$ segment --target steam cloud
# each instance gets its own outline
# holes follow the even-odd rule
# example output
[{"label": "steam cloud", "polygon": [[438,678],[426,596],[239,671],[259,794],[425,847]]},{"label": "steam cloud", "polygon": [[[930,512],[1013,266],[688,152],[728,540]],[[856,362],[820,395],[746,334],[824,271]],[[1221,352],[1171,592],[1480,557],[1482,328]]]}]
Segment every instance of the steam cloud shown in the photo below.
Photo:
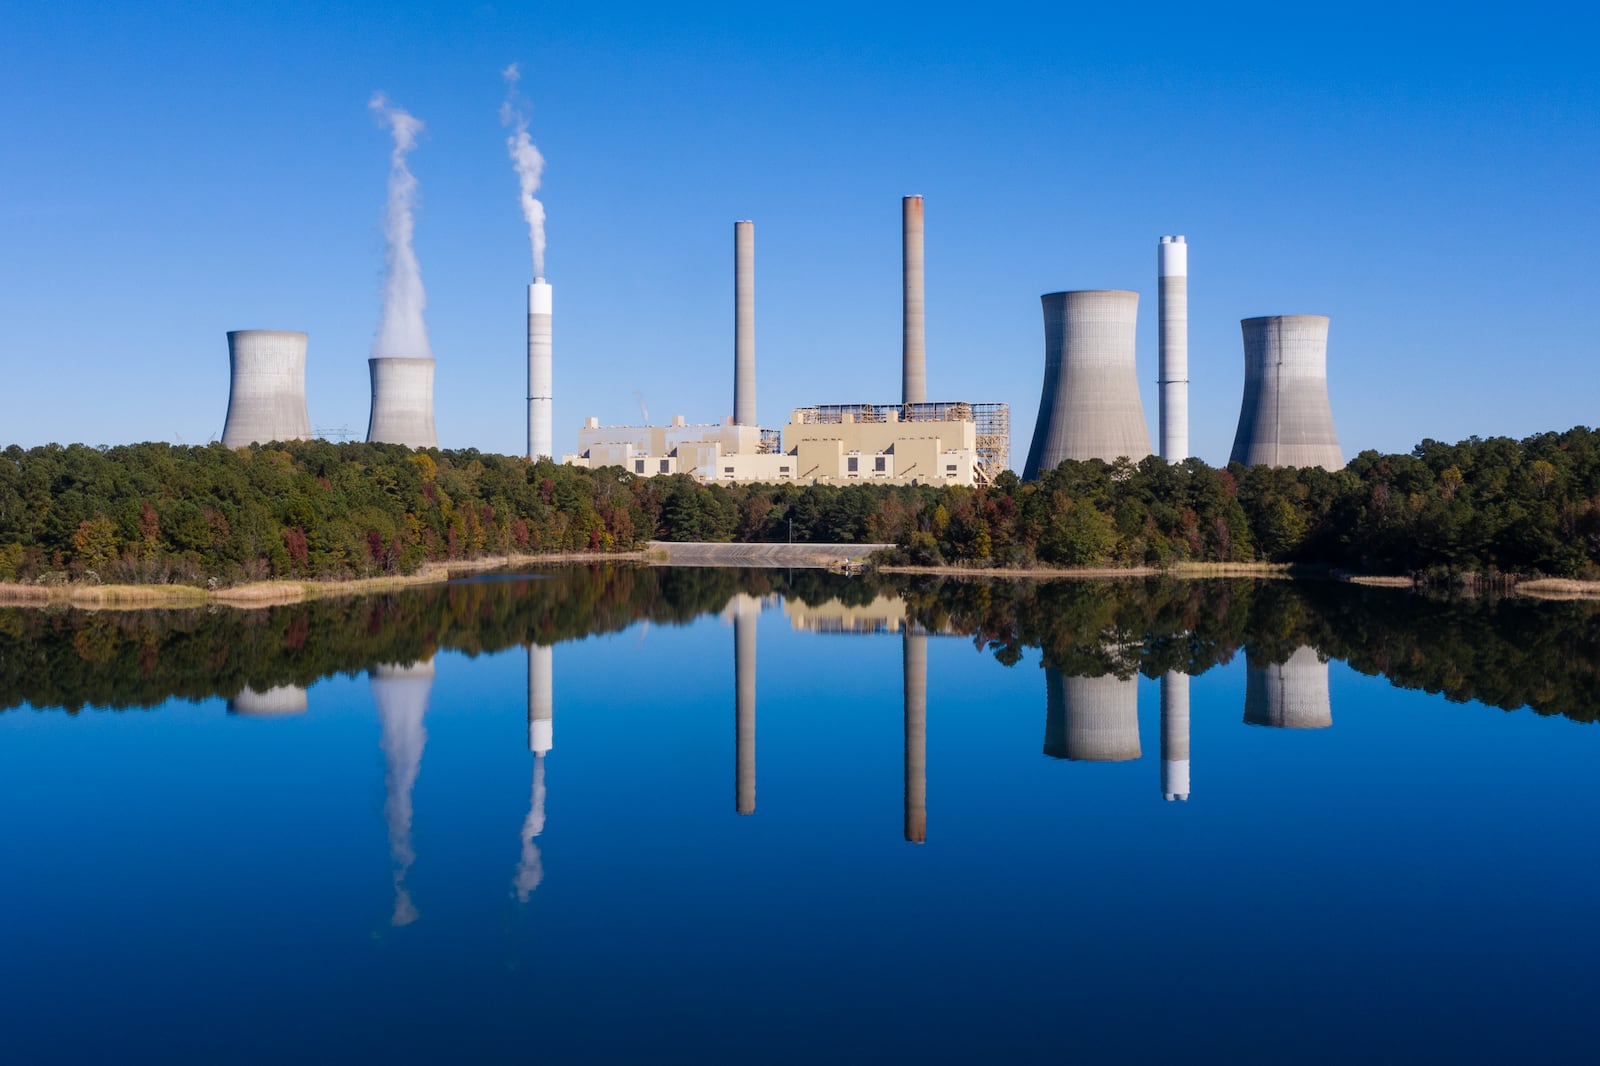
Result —
[{"label": "steam cloud", "polygon": [[406,161],[425,125],[401,108],[392,107],[383,92],[376,92],[367,104],[381,125],[390,130],[393,138],[384,229],[387,246],[382,314],[371,352],[376,357],[431,358],[432,354],[423,315],[426,301],[418,263],[413,246],[414,212],[418,184]]},{"label": "steam cloud", "polygon": [[542,203],[535,195],[540,187],[545,160],[531,141],[527,131],[528,119],[521,106],[523,102],[517,90],[520,74],[518,63],[513,63],[501,72],[507,86],[507,96],[500,109],[500,124],[512,127],[513,132],[507,138],[507,148],[519,180],[521,209],[529,227],[534,277],[541,280],[544,275],[545,247],[545,211]]}]

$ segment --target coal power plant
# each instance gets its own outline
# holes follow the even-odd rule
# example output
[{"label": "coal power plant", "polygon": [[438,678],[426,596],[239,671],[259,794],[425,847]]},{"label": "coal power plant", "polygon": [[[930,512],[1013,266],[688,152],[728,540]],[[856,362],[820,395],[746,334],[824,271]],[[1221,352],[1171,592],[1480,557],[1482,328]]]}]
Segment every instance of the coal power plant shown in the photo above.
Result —
[{"label": "coal power plant", "polygon": [[305,375],[308,336],[304,332],[279,330],[247,330],[227,332],[230,363],[230,384],[228,405],[221,440],[229,448],[276,441],[308,439],[312,436],[306,400]]},{"label": "coal power plant", "polygon": [[1242,319],[1245,372],[1244,396],[1230,462],[1278,467],[1320,467],[1336,471],[1345,465],[1334,425],[1327,388],[1326,357],[1329,317],[1318,315],[1287,315]]},{"label": "coal power plant", "polygon": [[369,359],[371,386],[371,402],[367,441],[400,444],[413,448],[434,448],[438,446],[433,413],[433,392],[435,359],[429,358],[374,357]]},{"label": "coal power plant", "polygon": [[1153,453],[1141,401],[1135,363],[1135,333],[1139,293],[1122,290],[1084,290],[1042,295],[1045,335],[1045,372],[1038,419],[1023,476],[1032,480],[1066,460],[1099,459],[1110,463],[1123,456],[1138,461]]},{"label": "coal power plant", "polygon": [[527,459],[554,458],[553,432],[552,365],[552,333],[553,289],[543,278],[537,278],[528,288],[528,319],[527,324],[528,372]]}]

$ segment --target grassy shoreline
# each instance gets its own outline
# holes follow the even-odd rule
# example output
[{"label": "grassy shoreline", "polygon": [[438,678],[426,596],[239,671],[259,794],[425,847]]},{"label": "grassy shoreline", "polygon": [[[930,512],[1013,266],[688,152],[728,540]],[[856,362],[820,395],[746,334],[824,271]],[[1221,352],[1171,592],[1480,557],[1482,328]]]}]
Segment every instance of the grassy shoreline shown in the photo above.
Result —
[{"label": "grassy shoreline", "polygon": [[[503,555],[444,563],[428,563],[415,574],[329,581],[305,580],[260,582],[212,590],[186,585],[30,585],[0,582],[0,607],[43,607],[67,606],[91,610],[171,609],[216,606],[251,609],[296,603],[318,598],[371,594],[444,582],[463,575],[517,567],[600,562],[653,562],[667,566],[658,553],[643,550],[626,552],[577,552]],[[1185,563],[1164,569],[1150,566],[1015,569],[994,567],[886,565],[873,568],[882,574],[1023,580],[1099,580],[1119,578],[1167,576],[1183,580],[1242,577],[1288,580],[1319,578],[1372,587],[1415,588],[1411,577],[1360,574],[1299,568],[1279,563]],[[1600,600],[1600,581],[1542,578],[1515,583],[1510,593],[1530,598],[1554,600]]]},{"label": "grassy shoreline", "polygon": [[318,598],[376,593],[444,582],[461,575],[515,567],[588,562],[643,562],[648,558],[645,551],[625,552],[577,552],[504,555],[443,563],[427,563],[414,574],[328,581],[308,580],[283,580],[253,583],[211,590],[185,585],[60,585],[52,586],[0,583],[0,606],[35,607],[68,606],[86,609],[130,610],[134,609],[187,608],[217,605],[245,609],[285,605]]}]

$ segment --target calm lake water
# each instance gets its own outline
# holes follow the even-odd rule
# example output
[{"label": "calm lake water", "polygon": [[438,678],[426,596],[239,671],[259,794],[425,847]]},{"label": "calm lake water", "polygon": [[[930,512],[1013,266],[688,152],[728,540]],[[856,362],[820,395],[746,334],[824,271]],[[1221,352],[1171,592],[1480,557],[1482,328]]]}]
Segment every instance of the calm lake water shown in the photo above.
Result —
[{"label": "calm lake water", "polygon": [[615,567],[477,580],[379,598],[252,611],[111,613],[0,611],[0,949],[6,1061],[743,1062],[880,1061],[1592,1061],[1600,861],[1594,827],[1600,735],[1600,605],[1432,601],[1388,590],[1280,582],[972,583]]}]

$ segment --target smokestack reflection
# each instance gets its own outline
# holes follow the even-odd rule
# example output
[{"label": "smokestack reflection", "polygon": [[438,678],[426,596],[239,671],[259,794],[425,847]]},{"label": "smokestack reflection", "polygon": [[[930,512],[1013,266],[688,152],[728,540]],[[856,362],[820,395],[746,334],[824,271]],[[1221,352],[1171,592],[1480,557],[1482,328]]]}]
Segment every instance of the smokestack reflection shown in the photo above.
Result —
[{"label": "smokestack reflection", "polygon": [[380,743],[386,759],[386,794],[385,811],[392,865],[395,899],[391,922],[396,927],[408,925],[419,916],[404,882],[415,857],[411,836],[413,816],[412,797],[427,736],[422,722],[428,706],[435,671],[431,658],[406,666],[378,666],[370,672],[370,684],[382,731]]},{"label": "smokestack reflection", "polygon": [[1179,671],[1167,671],[1161,677],[1161,787],[1165,800],[1187,801],[1190,793],[1190,676]]},{"label": "smokestack reflection", "polygon": [[530,644],[527,648],[527,726],[529,750],[534,754],[530,806],[521,831],[521,852],[514,879],[514,890],[519,902],[526,903],[543,879],[542,855],[535,841],[542,832],[545,822],[545,756],[553,747],[553,647]]},{"label": "smokestack reflection", "polygon": [[903,639],[904,758],[904,837],[907,842],[922,843],[926,840],[926,701],[927,675],[927,635],[908,626]]},{"label": "smokestack reflection", "polygon": [[753,814],[756,806],[756,657],[757,623],[761,609],[760,601],[742,593],[734,601],[734,640],[736,684],[736,812],[741,815]]}]

